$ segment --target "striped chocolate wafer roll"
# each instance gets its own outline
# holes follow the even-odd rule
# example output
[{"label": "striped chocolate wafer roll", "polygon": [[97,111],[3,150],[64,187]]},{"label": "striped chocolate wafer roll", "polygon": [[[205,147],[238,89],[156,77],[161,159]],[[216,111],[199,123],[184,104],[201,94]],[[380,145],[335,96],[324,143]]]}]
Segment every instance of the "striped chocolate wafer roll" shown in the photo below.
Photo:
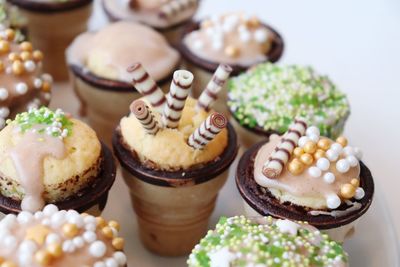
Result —
[{"label": "striped chocolate wafer roll", "polygon": [[221,63],[215,72],[212,78],[200,96],[198,100],[197,107],[196,105],[197,110],[201,109],[205,109],[207,111],[209,110],[211,106],[217,99],[219,91],[222,89],[229,76],[233,69],[229,66]]},{"label": "striped chocolate wafer roll", "polygon": [[285,165],[289,160],[292,153],[297,144],[300,137],[304,135],[306,131],[307,125],[304,120],[297,118],[294,122],[290,127],[272,153],[270,157],[263,167],[263,174],[267,177],[273,179],[278,177],[281,173]]},{"label": "striped chocolate wafer roll", "polygon": [[136,100],[130,105],[130,109],[131,111],[140,122],[145,130],[148,134],[154,135],[158,132],[159,128],[158,124],[152,113],[150,109],[145,103],[144,101],[140,100]]},{"label": "striped chocolate wafer roll", "polygon": [[155,81],[151,78],[147,72],[143,67],[141,63],[135,63],[126,70],[132,75],[132,84],[140,93],[146,97],[151,104],[157,111],[162,112],[164,104],[166,100],[165,96],[161,89],[158,86]]},{"label": "striped chocolate wafer roll", "polygon": [[167,2],[161,6],[159,16],[164,19],[168,20],[168,19],[196,4],[198,0],[172,0],[168,2]]},{"label": "striped chocolate wafer roll", "polygon": [[169,93],[167,96],[167,102],[164,108],[162,119],[163,125],[168,128],[176,128],[178,127],[184,105],[187,98],[191,89],[194,77],[192,73],[188,71],[184,70],[179,70],[174,72],[173,78],[170,89]]},{"label": "striped chocolate wafer roll", "polygon": [[203,149],[209,142],[213,140],[218,133],[224,128],[226,127],[228,119],[221,113],[213,113],[191,134],[188,140],[188,145],[196,149]]}]

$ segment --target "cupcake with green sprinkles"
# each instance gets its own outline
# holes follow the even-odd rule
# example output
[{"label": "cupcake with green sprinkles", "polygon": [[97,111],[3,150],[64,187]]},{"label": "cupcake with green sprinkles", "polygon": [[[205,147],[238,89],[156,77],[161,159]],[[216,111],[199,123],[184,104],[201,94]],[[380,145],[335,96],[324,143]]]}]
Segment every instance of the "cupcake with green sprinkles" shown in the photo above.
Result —
[{"label": "cupcake with green sprinkles", "polygon": [[342,132],[346,121],[350,113],[350,108],[346,95],[340,91],[328,77],[318,74],[313,68],[295,65],[276,65],[269,63],[257,65],[245,73],[228,81],[228,105],[243,145],[250,146],[260,141],[273,133],[284,134],[295,116],[301,116],[313,125],[317,125],[322,135],[334,138],[338,137]]},{"label": "cupcake with green sprinkles", "polygon": [[276,267],[285,266],[289,267],[302,266],[322,266],[343,267],[348,266],[348,256],[340,244],[329,239],[328,235],[322,233],[315,228],[305,223],[276,219],[269,217],[255,217],[247,218],[243,216],[237,216],[229,218],[222,217],[218,223],[215,230],[210,230],[208,233],[193,250],[187,262],[189,267],[225,267],[233,266],[242,267],[253,266],[257,267],[270,266]]}]

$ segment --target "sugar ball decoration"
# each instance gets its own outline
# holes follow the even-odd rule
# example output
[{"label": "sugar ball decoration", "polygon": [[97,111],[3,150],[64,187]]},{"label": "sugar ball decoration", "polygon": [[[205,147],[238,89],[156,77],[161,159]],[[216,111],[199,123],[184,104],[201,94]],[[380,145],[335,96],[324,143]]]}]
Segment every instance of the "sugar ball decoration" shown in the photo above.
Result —
[{"label": "sugar ball decoration", "polygon": [[350,166],[349,162],[345,159],[341,159],[336,162],[336,168],[338,172],[342,173],[346,173],[348,170],[349,172]]},{"label": "sugar ball decoration", "polygon": [[354,196],[356,200],[360,200],[364,198],[365,194],[365,192],[363,188],[359,187],[358,187],[355,192],[355,195]]},{"label": "sugar ball decoration", "polygon": [[322,175],[322,171],[317,167],[313,166],[314,167],[310,167],[308,170],[308,172],[311,177],[318,178]]},{"label": "sugar ball decoration", "polygon": [[330,195],[332,196],[328,196],[326,200],[327,206],[330,209],[335,209],[339,207],[341,203],[341,199],[336,195]]},{"label": "sugar ball decoration", "polygon": [[324,174],[323,177],[324,181],[329,184],[330,184],[334,183],[336,178],[334,174],[332,172],[328,172]]}]

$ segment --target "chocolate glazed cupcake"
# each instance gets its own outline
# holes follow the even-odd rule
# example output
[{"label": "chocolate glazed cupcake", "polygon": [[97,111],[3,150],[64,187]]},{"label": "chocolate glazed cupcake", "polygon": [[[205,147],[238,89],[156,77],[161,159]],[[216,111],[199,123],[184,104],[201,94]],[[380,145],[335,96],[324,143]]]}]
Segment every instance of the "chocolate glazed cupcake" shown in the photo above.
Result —
[{"label": "chocolate glazed cupcake", "polygon": [[[159,101],[164,95],[158,95],[147,96],[148,102],[144,99],[136,100],[131,106],[131,114],[121,120],[120,125],[116,130],[113,137],[113,145],[114,151],[122,166],[124,179],[129,188],[134,209],[138,217],[140,237],[145,246],[150,250],[161,255],[174,256],[187,254],[206,232],[208,225],[208,220],[214,208],[218,193],[226,181],[229,167],[237,153],[236,135],[232,126],[227,123],[227,119],[221,114],[207,111],[199,106],[197,101],[191,98],[187,98],[194,76],[188,71],[176,71],[164,107],[161,111],[152,113],[150,105]],[[137,76],[133,74],[135,81]]]},{"label": "chocolate glazed cupcake", "polygon": [[[179,49],[184,59],[184,67],[193,72],[197,78],[194,86],[193,95],[198,97],[217,68],[219,64],[229,64],[233,69],[232,74],[235,76],[248,69],[255,64],[266,61],[274,62],[278,61],[283,52],[283,40],[279,33],[267,25],[262,23],[257,17],[249,17],[239,13],[231,13],[210,18],[196,23],[192,23],[185,28],[179,44]],[[227,112],[226,104],[227,100],[227,95],[224,90],[220,96],[216,105],[216,110],[223,112]]]},{"label": "chocolate glazed cupcake", "polygon": [[373,179],[370,171],[359,159],[361,155],[359,149],[347,145],[347,139],[340,137],[334,142],[324,137],[320,138],[316,127],[305,128],[303,122],[298,120],[282,138],[272,134],[269,140],[256,144],[243,155],[238,166],[236,180],[237,186],[245,204],[246,213],[250,216],[259,215],[269,215],[276,218],[307,222],[316,227],[327,232],[334,240],[342,242],[353,233],[354,227],[361,216],[367,211],[371,204],[374,191]]},{"label": "chocolate glazed cupcake", "polygon": [[169,81],[174,69],[179,63],[180,57],[177,51],[169,46],[165,39],[160,34],[148,27],[132,22],[118,22],[105,27],[96,33],[90,32],[84,33],[77,37],[67,50],[67,57],[74,89],[80,100],[82,115],[87,116],[89,123],[106,143],[111,143],[113,130],[122,116],[126,115],[126,107],[135,99],[139,98],[140,94],[132,88],[130,76],[126,73],[126,68],[133,62],[141,62],[148,70],[150,76],[156,80],[164,91],[168,91]]},{"label": "chocolate glazed cupcake", "polygon": [[68,79],[67,66],[65,62],[65,49],[79,33],[86,31],[88,20],[92,11],[92,0],[68,0],[64,1],[46,0],[42,1],[28,0],[8,0],[13,4],[20,7],[22,15],[26,17],[28,21],[28,28],[29,38],[36,47],[44,52],[48,55],[45,59],[44,70],[52,74],[55,80],[59,81]]}]

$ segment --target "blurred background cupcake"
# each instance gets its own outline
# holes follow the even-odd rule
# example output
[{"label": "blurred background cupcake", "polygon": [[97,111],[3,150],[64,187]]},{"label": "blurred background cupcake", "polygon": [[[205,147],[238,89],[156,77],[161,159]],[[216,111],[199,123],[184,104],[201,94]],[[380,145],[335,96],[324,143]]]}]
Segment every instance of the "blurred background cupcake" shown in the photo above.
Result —
[{"label": "blurred background cupcake", "polygon": [[294,117],[301,116],[312,125],[316,125],[320,130],[321,134],[335,139],[342,133],[346,121],[350,113],[350,107],[346,95],[340,91],[328,77],[319,74],[310,67],[306,67],[294,65],[277,65],[265,63],[253,67],[245,73],[228,81],[228,105],[232,118],[232,122],[239,134],[242,145],[248,147],[262,140],[273,133],[282,134],[286,132]]},{"label": "blurred background cupcake", "polygon": [[79,33],[86,31],[88,20],[92,11],[92,0],[67,0],[63,1],[51,0],[9,0],[9,2],[19,7],[22,15],[27,18],[27,23],[29,39],[37,48],[43,51],[48,55],[45,60],[44,70],[52,75],[56,81],[60,81],[67,80],[68,76],[67,67],[65,61],[65,49]]},{"label": "blurred background cupcake", "polygon": [[112,154],[106,146],[101,144],[93,130],[81,121],[69,117],[60,110],[54,112],[47,108],[43,107],[39,109],[32,108],[28,111],[17,115],[15,120],[9,120],[7,125],[0,133],[0,150],[2,157],[0,164],[0,210],[4,213],[17,213],[22,210],[34,212],[40,210],[47,203],[54,203],[61,209],[74,209],[80,212],[86,211],[98,215],[104,209],[109,191],[114,181],[116,171]]},{"label": "blurred background cupcake", "polygon": [[[184,59],[184,68],[194,73],[196,79],[193,90],[194,97],[198,97],[217,68],[219,64],[226,64],[232,67],[232,74],[236,75],[244,71],[253,65],[261,62],[268,61],[275,62],[281,57],[283,50],[283,41],[280,35],[272,28],[260,21],[258,17],[246,15],[238,12],[239,13],[229,13],[204,19],[200,22],[194,23],[194,22],[187,26],[181,38],[179,47]],[[226,91],[223,89],[215,107],[217,111],[226,112]]]},{"label": "blurred background cupcake", "polygon": [[342,136],[334,141],[324,136],[320,136],[319,129],[315,126],[308,127],[303,119],[296,119],[283,136],[271,135],[268,140],[255,145],[244,154],[239,163],[236,176],[236,183],[244,202],[245,211],[248,216],[269,215],[277,218],[304,221],[328,233],[332,239],[342,242],[354,233],[354,227],[371,205],[374,192],[374,182],[370,171],[361,160],[362,153],[359,149],[348,144],[348,140]]},{"label": "blurred background cupcake", "polygon": [[17,7],[10,4],[5,0],[0,0],[0,26],[3,31],[6,28],[10,28],[15,30],[17,35],[17,40],[22,41],[23,41],[27,32],[27,21],[25,17],[21,15],[21,13]]},{"label": "blurred background cupcake", "polygon": [[111,21],[128,20],[139,22],[149,26],[157,30],[172,44],[176,44],[178,41],[183,28],[192,18],[195,14],[199,6],[199,0],[117,0],[101,0],[105,12]]},{"label": "blurred background cupcake", "polygon": [[53,205],[46,205],[44,209],[33,213],[24,211],[17,215],[10,214],[0,221],[0,230],[2,241],[0,244],[0,260],[1,266],[15,267],[18,266],[28,266],[32,267],[51,266],[55,267],[68,266],[102,266],[127,267],[127,257],[123,251],[124,245],[124,239],[119,236],[120,226],[118,222],[112,220],[107,221],[101,217],[96,217],[86,214],[80,214],[73,210],[58,210],[57,206]]},{"label": "blurred background cupcake", "polygon": [[323,234],[316,228],[304,223],[287,220],[274,219],[271,217],[252,217],[237,216],[229,218],[222,217],[216,226],[215,230],[210,230],[204,238],[195,247],[189,257],[187,263],[189,267],[228,266],[271,266],[275,267],[282,266],[321,266],[344,267],[348,266],[348,256],[340,244],[333,241],[325,234]]},{"label": "blurred background cupcake", "polygon": [[50,103],[51,95],[52,79],[50,75],[43,73],[42,68],[43,53],[39,50],[35,50],[31,43],[26,42],[19,43],[20,36],[14,29],[5,29],[0,31],[2,38],[0,41],[0,129],[4,127],[7,119],[12,118],[18,113],[35,107],[46,106]]},{"label": "blurred background cupcake", "polygon": [[75,91],[81,102],[82,115],[87,116],[90,124],[105,142],[110,142],[113,130],[122,116],[126,115],[127,108],[132,101],[141,96],[133,89],[131,77],[125,72],[132,62],[141,62],[146,68],[150,76],[156,80],[161,88],[167,89],[173,72],[180,61],[179,53],[168,44],[164,37],[149,27],[132,22],[118,22],[107,26],[96,33],[90,32],[84,33],[78,36],[67,50],[67,58]]}]

